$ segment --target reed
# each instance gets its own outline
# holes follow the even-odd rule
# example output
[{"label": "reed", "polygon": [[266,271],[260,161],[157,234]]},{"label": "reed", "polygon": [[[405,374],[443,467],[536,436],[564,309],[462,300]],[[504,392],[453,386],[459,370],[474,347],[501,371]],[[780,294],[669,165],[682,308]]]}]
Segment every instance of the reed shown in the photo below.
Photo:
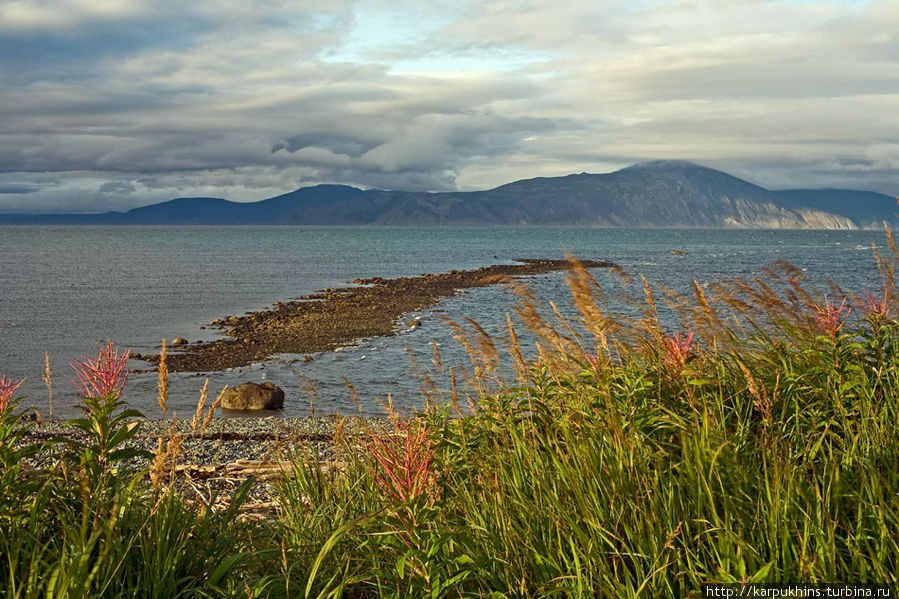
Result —
[{"label": "reed", "polygon": [[48,416],[52,420],[54,411],[53,400],[52,372],[51,368],[49,352],[45,352],[45,367],[42,376],[42,380],[47,388],[48,396]]},{"label": "reed", "polygon": [[162,416],[165,417],[167,412],[168,392],[168,378],[167,355],[167,349],[166,340],[162,339],[158,365],[158,382],[157,386],[158,392],[158,403]]}]

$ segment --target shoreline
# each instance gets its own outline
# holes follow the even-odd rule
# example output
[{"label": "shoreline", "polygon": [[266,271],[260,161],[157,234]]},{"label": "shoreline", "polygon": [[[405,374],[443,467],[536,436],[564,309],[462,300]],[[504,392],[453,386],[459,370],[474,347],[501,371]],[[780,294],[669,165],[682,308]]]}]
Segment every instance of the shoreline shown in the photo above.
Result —
[{"label": "shoreline", "polygon": [[[275,484],[285,476],[292,476],[294,465],[306,464],[326,472],[334,469],[343,470],[352,456],[345,455],[345,450],[358,453],[367,450],[367,440],[374,435],[387,436],[396,431],[392,419],[360,416],[286,417],[273,415],[256,418],[214,418],[205,433],[192,432],[191,421],[187,419],[175,420],[178,450],[174,465],[167,461],[167,468],[174,468],[168,484],[174,484],[189,496],[206,502],[215,495],[226,504],[241,483],[252,477],[256,479],[242,513],[264,519],[277,509]],[[165,443],[169,441],[173,421],[165,419],[137,419],[141,424],[140,432],[124,446],[156,452],[160,438]],[[34,422],[23,438],[22,443],[85,438],[85,434],[59,420]],[[26,459],[31,468],[38,470],[52,465],[59,455],[57,450],[51,449]],[[142,458],[128,461],[129,467],[148,468],[152,465]]]},{"label": "shoreline", "polygon": [[[208,327],[223,330],[227,337],[206,342],[188,343],[174,346],[165,359],[169,372],[210,372],[242,367],[268,359],[279,354],[306,354],[330,351],[361,338],[390,336],[397,332],[396,322],[407,314],[430,307],[464,289],[489,286],[523,276],[535,275],[570,268],[568,260],[528,259],[519,260],[520,264],[502,264],[465,271],[452,270],[446,273],[420,275],[415,277],[354,279],[352,287],[324,289],[288,302],[275,302],[272,308],[248,313],[243,316],[229,316],[213,321]],[[606,261],[581,261],[585,268],[614,268],[616,264]],[[157,364],[160,357],[156,355],[135,356],[150,364]]]},{"label": "shoreline", "polygon": [[[292,451],[317,451],[324,462],[334,458],[336,442],[343,438],[359,440],[374,435],[391,434],[394,422],[388,417],[347,416],[287,417],[273,414],[259,417],[238,418],[214,417],[204,434],[192,430],[191,419],[174,419],[174,432],[183,439],[183,454],[179,462],[205,466],[218,465],[239,460],[251,460],[270,461],[274,459],[283,459]],[[31,427],[24,437],[25,443],[86,437],[84,433],[67,425],[65,420],[48,420],[40,422],[31,422]],[[159,438],[167,439],[172,431],[173,419],[136,419],[140,424],[140,430],[127,445],[154,452]]]}]

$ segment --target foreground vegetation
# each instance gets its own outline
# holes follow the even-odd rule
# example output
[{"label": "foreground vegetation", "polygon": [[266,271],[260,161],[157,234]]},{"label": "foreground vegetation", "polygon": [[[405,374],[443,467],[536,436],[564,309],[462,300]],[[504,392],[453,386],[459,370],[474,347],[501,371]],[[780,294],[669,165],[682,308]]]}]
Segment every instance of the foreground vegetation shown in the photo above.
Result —
[{"label": "foreground vegetation", "polygon": [[[892,273],[897,250],[877,259],[883,276],[879,290],[853,293],[834,288],[826,295],[808,291],[799,271],[783,263],[767,268],[764,280],[730,280],[683,295],[642,282],[640,300],[610,300],[590,274],[574,264],[569,279],[574,309],[568,318],[553,304],[544,309],[525,287],[516,286],[519,302],[503,338],[493,338],[474,322],[448,322],[472,359],[467,368],[446,368],[435,352],[433,369],[421,380],[430,408],[414,419],[396,419],[396,435],[370,438],[362,451],[337,438],[343,467],[323,467],[314,455],[299,455],[278,488],[280,513],[264,523],[243,522],[238,515],[246,486],[223,511],[179,495],[172,486],[178,439],[162,443],[143,472],[127,466],[136,453],[125,444],[139,426],[138,414],[126,410],[121,397],[125,362],[110,344],[97,359],[77,363],[85,417],[72,422],[87,440],[50,442],[51,448],[21,444],[26,423],[11,380],[0,380],[0,556],[0,595],[11,597],[683,597],[709,582],[875,582],[897,586],[899,560],[899,307]],[[56,457],[40,471],[27,467],[28,458],[40,450]],[[619,272],[625,290],[633,283]],[[675,332],[661,322],[678,322]]]}]

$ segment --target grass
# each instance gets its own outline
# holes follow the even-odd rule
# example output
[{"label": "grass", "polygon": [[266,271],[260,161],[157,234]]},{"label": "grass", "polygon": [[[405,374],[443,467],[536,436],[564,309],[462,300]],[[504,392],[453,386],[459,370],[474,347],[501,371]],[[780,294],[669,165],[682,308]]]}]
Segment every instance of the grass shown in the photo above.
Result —
[{"label": "grass", "polygon": [[[119,363],[111,345],[97,361],[79,362],[84,388],[84,418],[72,422],[89,441],[38,448],[19,443],[28,424],[8,391],[0,411],[0,455],[4,466],[0,505],[0,595],[19,597],[696,597],[702,584],[735,582],[884,583],[897,588],[899,565],[899,306],[892,273],[898,256],[891,238],[891,254],[877,257],[883,277],[877,292],[813,291],[790,264],[774,264],[757,280],[730,279],[685,295],[640,281],[638,298],[614,297],[573,260],[568,280],[573,310],[541,305],[523,285],[512,284],[519,298],[503,338],[494,338],[473,321],[447,322],[471,357],[469,365],[447,368],[437,354],[423,386],[433,407],[415,418],[397,420],[394,435],[374,436],[361,448],[339,439],[343,467],[325,467],[315,455],[295,455],[291,472],[278,483],[279,515],[266,523],[242,523],[238,517],[246,486],[222,512],[183,498],[171,486],[178,439],[159,445],[152,473],[129,469],[124,441],[138,430],[139,416],[125,408],[110,369]],[[39,450],[56,452],[55,465],[38,472],[25,470],[24,459]],[[635,285],[624,273],[617,273],[622,292]]]}]

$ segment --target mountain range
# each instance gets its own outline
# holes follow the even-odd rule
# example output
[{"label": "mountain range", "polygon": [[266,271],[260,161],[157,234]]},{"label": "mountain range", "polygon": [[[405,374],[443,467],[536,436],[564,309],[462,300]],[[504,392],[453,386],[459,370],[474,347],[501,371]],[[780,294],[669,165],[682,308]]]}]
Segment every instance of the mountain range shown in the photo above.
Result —
[{"label": "mountain range", "polygon": [[833,189],[769,190],[720,171],[683,161],[657,161],[640,163],[609,174],[576,174],[560,177],[524,179],[481,192],[420,192],[365,190],[343,185],[317,185],[256,202],[234,202],[218,198],[179,198],[122,212],[91,214],[0,214],[0,224],[255,225],[548,225],[651,228],[719,228],[842,229],[881,228],[884,221],[895,225],[899,220],[896,198],[875,192]]}]

